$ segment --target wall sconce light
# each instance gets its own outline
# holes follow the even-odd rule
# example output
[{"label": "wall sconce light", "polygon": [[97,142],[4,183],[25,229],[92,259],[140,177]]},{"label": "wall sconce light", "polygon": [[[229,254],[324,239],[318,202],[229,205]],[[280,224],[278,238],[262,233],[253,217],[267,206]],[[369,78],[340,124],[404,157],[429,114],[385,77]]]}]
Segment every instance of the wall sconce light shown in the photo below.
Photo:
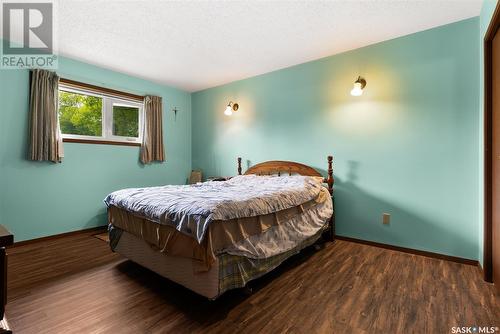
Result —
[{"label": "wall sconce light", "polygon": [[359,76],[357,80],[355,81],[353,89],[351,91],[351,95],[354,96],[360,96],[363,94],[363,90],[366,85],[366,80]]},{"label": "wall sconce light", "polygon": [[224,113],[226,116],[230,116],[233,114],[233,110],[235,112],[239,109],[239,105],[236,103],[232,103],[234,102],[230,101],[227,106],[224,112]]}]

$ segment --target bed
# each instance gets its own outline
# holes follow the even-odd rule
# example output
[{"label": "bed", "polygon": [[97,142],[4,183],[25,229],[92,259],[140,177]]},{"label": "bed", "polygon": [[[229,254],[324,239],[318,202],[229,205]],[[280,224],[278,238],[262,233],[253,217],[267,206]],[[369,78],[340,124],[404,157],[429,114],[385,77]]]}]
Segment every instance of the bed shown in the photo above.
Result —
[{"label": "bed", "polygon": [[215,299],[228,290],[245,287],[247,283],[271,271],[284,261],[322,238],[333,241],[335,237],[335,228],[333,204],[333,159],[330,155],[327,160],[328,166],[326,179],[314,168],[300,163],[287,161],[268,161],[252,166],[242,175],[241,157],[237,161],[238,175],[226,181],[210,181],[187,186],[169,186],[123,189],[106,196],[105,202],[108,208],[108,227],[111,250],[209,299]]}]

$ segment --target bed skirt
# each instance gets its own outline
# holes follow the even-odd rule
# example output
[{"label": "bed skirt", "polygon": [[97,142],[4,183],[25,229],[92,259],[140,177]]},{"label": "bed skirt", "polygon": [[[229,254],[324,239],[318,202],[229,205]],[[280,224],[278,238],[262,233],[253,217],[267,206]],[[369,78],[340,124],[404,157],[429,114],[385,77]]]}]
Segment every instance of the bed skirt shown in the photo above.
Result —
[{"label": "bed skirt", "polygon": [[298,253],[303,249],[315,243],[321,236],[323,229],[313,236],[307,239],[289,251],[264,259],[255,259],[239,256],[230,255],[225,253],[217,255],[214,265],[207,271],[199,271],[197,264],[193,259],[169,255],[154,249],[145,241],[123,230],[110,226],[110,245],[113,250],[136,263],[197,293],[210,299],[215,299],[226,291],[237,288],[242,288],[250,281],[260,277],[276,268],[285,260]]}]

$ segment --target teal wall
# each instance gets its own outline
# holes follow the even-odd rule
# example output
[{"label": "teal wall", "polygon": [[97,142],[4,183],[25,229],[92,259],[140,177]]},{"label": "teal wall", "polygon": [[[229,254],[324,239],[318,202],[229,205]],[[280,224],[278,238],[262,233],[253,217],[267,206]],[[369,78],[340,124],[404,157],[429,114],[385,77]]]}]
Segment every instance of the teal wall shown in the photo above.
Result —
[{"label": "teal wall", "polygon": [[[194,93],[192,97],[192,167],[202,169],[205,175],[234,175],[236,171],[236,157],[241,156],[244,162],[252,164],[271,159],[295,160],[326,170],[326,155],[333,154],[335,158],[337,234],[473,259],[478,259],[478,209],[479,91],[479,18],[474,18],[381,43],[218,87]],[[349,92],[358,74],[366,77],[368,84],[362,97],[351,97]],[[223,111],[229,100],[240,103],[240,110],[231,117],[224,116]],[[391,224],[387,226],[381,223],[383,212],[392,214]]]},{"label": "teal wall", "polygon": [[479,73],[480,77],[479,84],[479,103],[480,117],[478,134],[479,132],[479,143],[480,149],[478,150],[479,156],[478,160],[479,164],[479,178],[478,183],[479,187],[478,196],[479,207],[478,216],[478,234],[479,252],[478,257],[481,264],[483,263],[483,242],[484,200],[484,130],[483,126],[484,118],[484,38],[498,1],[496,0],[484,0],[479,18],[480,22],[480,27],[479,31],[480,69]]},{"label": "teal wall", "polygon": [[[0,222],[13,232],[17,241],[107,224],[105,207],[102,201],[109,192],[126,187],[166,184],[184,184],[191,169],[191,97],[189,93],[93,66],[65,58],[60,58],[58,74],[67,78],[138,94],[152,94],[162,96],[164,103],[164,134],[167,158],[166,163],[144,166],[139,163],[139,147],[64,143],[65,157],[61,164],[33,162],[26,160],[28,135],[28,103],[29,73],[24,70],[0,70]],[[176,120],[171,110],[173,105],[179,109]]]},{"label": "teal wall", "polygon": [[[0,70],[0,221],[14,233],[18,241],[106,224],[105,209],[102,200],[107,193],[119,188],[164,184],[184,184],[191,168],[201,168],[206,176],[235,174],[235,158],[241,155],[247,165],[274,158],[301,161],[324,171],[326,155],[335,154],[337,233],[342,235],[474,259],[482,259],[482,161],[482,122],[482,76],[482,40],[497,0],[485,0],[480,17],[456,23],[192,94],[62,57],[58,73],[63,77],[139,94],[156,94],[164,98],[164,127],[167,157],[167,163],[143,166],[138,162],[139,148],[114,146],[65,143],[65,158],[62,164],[40,163],[26,161],[28,116],[28,71]],[[366,78],[368,85],[363,96],[356,99],[348,94],[358,73]],[[240,102],[240,112],[226,118],[222,111],[229,100]],[[392,222],[388,227],[381,224],[382,212],[392,213]],[[170,110],[174,105],[180,110],[175,120]]]}]

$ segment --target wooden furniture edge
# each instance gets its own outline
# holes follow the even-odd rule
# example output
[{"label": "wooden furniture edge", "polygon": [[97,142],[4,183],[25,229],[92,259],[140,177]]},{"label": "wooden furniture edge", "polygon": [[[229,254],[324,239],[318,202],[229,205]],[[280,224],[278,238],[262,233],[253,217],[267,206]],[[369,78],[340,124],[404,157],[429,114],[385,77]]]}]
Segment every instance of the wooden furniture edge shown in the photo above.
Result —
[{"label": "wooden furniture edge", "polygon": [[7,230],[3,225],[0,225],[0,247],[3,247],[12,245],[14,242],[14,235]]},{"label": "wooden furniture edge", "polygon": [[454,262],[469,265],[475,266],[479,266],[479,261],[475,260],[452,256],[433,252],[420,250],[398,246],[387,244],[371,241],[349,237],[337,235],[336,238],[345,241],[358,243],[381,248],[402,252],[417,255]]},{"label": "wooden furniture edge", "polygon": [[[277,174],[279,177],[283,172],[292,175],[292,173],[308,176],[323,177],[316,169],[307,165],[301,163],[290,161],[273,160],[260,163],[248,168],[243,175],[253,174],[262,175],[268,175]],[[334,182],[333,171],[333,156],[329,155],[327,158],[328,165],[327,172],[328,175],[323,182],[328,184],[328,189],[331,195],[333,192],[333,186]],[[237,157],[237,167],[238,175],[242,175],[242,161],[241,157]]]},{"label": "wooden furniture edge", "polygon": [[0,225],[0,333],[12,333],[5,317],[5,307],[7,303],[7,293],[8,277],[7,273],[8,269],[8,255],[6,251],[6,247],[11,246],[14,241],[14,237],[12,233],[7,230],[3,225]]},{"label": "wooden furniture edge", "polygon": [[63,142],[75,143],[96,144],[112,145],[123,146],[131,146],[140,147],[141,145],[140,143],[130,142],[119,142],[115,141],[99,140],[78,139],[72,138],[63,138]]},{"label": "wooden furniture edge", "polygon": [[46,236],[17,242],[14,242],[13,245],[7,247],[8,249],[10,248],[14,248],[35,243],[39,242],[52,240],[57,239],[64,237],[81,234],[86,234],[92,232],[97,232],[101,231],[105,232],[107,228],[107,225],[103,226],[94,227],[80,230],[79,230],[67,232],[59,234]]},{"label": "wooden furniture edge", "polygon": [[[307,165],[301,163],[290,161],[271,160],[256,164],[257,165],[252,166],[245,171],[244,175],[252,174],[263,175],[269,175],[276,174],[280,176],[282,172],[288,173],[288,175],[292,175],[292,173],[296,173],[300,175],[308,176],[323,177],[316,169]],[[333,205],[333,214],[329,221],[328,238],[329,241],[335,241],[335,204],[333,194],[334,177],[333,174],[333,156],[329,155],[327,158],[327,177],[323,178],[323,182],[327,183],[329,192],[332,197]],[[238,175],[242,175],[242,161],[241,157],[237,157],[237,167]]]}]

